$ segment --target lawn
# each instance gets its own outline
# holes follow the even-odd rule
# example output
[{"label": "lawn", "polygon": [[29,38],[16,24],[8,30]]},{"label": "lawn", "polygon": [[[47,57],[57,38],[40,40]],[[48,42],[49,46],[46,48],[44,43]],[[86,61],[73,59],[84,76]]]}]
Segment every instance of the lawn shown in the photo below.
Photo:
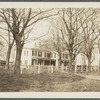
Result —
[{"label": "lawn", "polygon": [[19,76],[16,76],[10,72],[8,72],[1,70],[0,73],[0,92],[72,92],[89,91],[100,91],[100,81],[97,80],[87,79],[77,75],[71,75],[67,73],[56,73],[58,72],[52,73],[42,73],[38,74],[34,73],[30,74],[23,74]]}]

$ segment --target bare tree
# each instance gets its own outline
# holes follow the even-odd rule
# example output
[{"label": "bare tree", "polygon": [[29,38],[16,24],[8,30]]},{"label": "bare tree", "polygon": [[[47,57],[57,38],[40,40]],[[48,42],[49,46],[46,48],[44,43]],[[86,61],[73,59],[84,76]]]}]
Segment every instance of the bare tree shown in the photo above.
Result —
[{"label": "bare tree", "polygon": [[[2,32],[2,34],[0,36],[4,41],[5,39],[5,41],[7,44],[7,48],[6,61],[6,66],[8,70],[9,68],[9,63],[11,51],[12,47],[14,43],[14,39],[12,38],[11,33],[9,29],[9,27],[5,29],[5,28],[0,27],[3,31],[4,29],[4,33]],[[8,17],[9,21],[10,24],[10,14]],[[5,33],[6,33],[6,37],[4,34]],[[9,11],[9,10],[8,9],[8,11]],[[2,21],[1,20],[1,22],[2,22]]]},{"label": "bare tree", "polygon": [[10,58],[12,47],[14,43],[14,38],[12,41],[10,34],[8,30],[8,48],[6,58],[6,65],[8,70],[9,68],[9,64]]},{"label": "bare tree", "polygon": [[79,23],[79,19],[78,15],[79,16],[83,13],[84,9],[77,9],[73,8],[69,8],[67,9],[62,9],[61,13],[59,14],[61,22],[60,22],[61,24],[60,31],[62,35],[62,40],[66,46],[66,50],[68,51],[69,55],[69,61],[70,73],[72,70],[72,66],[74,62],[76,56],[80,51],[81,50],[80,46],[83,41],[84,40],[78,41],[78,39],[79,39],[81,35],[81,31],[79,31],[81,27],[81,25]]},{"label": "bare tree", "polygon": [[64,44],[62,40],[62,37],[61,32],[59,28],[59,20],[56,19],[58,18],[54,19],[56,18],[52,19],[49,19],[49,20],[51,24],[51,28],[49,30],[49,35],[50,33],[49,39],[48,39],[44,41],[46,48],[56,51],[58,55],[58,66],[61,66],[61,62],[62,64],[61,60],[62,54],[64,50],[66,51],[65,47],[64,49]]},{"label": "bare tree", "polygon": [[[57,14],[57,11],[56,14],[52,13],[54,14],[50,14],[53,9],[47,9],[49,10],[42,9],[44,10],[38,9],[24,9],[26,8],[20,9],[22,8],[17,9],[13,8],[9,8],[9,10],[7,9],[1,9],[0,14],[0,15],[2,19],[8,26],[12,34],[16,44],[16,55],[15,66],[14,73],[19,75],[20,73],[20,67],[21,55],[22,51],[25,41],[28,37],[29,33],[28,35],[29,32],[27,32],[31,30],[30,29],[34,24],[40,20],[53,16]],[[9,21],[8,16],[10,15],[10,24]]]},{"label": "bare tree", "polygon": [[[81,37],[84,30],[82,27],[82,26],[87,20],[89,18],[94,15],[94,12],[89,13],[91,9],[77,8],[68,8],[66,9],[62,9],[62,10],[59,14],[60,18],[59,18],[61,22],[59,23],[61,24],[60,29],[59,29],[62,35],[62,40],[64,43],[65,45],[66,43],[66,50],[68,51],[69,55],[69,61],[70,73],[72,70],[72,65],[74,64],[76,56],[81,52],[82,48],[81,44],[84,42],[84,39]],[[80,21],[83,20],[82,22]]]},{"label": "bare tree", "polygon": [[7,35],[8,39],[5,39],[7,38],[1,35],[0,36],[2,38],[6,41],[7,45],[7,49],[6,60],[6,66],[8,70],[9,68],[9,63],[11,51],[12,47],[14,43],[14,38],[12,41],[11,36],[9,31],[8,33],[8,37]]},{"label": "bare tree", "polygon": [[[4,59],[5,59],[5,51],[6,53],[5,48],[5,41],[2,40],[4,39],[0,38],[0,57]],[[1,34],[0,36],[1,37]]]},{"label": "bare tree", "polygon": [[[83,45],[82,49],[83,47],[82,51],[86,56],[88,60],[88,66],[89,72],[92,70],[91,65],[92,61],[93,63],[94,57],[94,51],[92,50],[94,50],[96,46],[96,42],[100,34],[98,34],[98,26],[96,24],[97,20],[97,16],[98,17],[96,13],[96,9],[89,9],[88,15],[92,13],[91,17],[90,15],[89,18],[85,19],[84,25],[83,23],[83,19],[80,20],[81,22],[82,27],[83,31],[82,39],[83,38],[84,39],[84,43],[81,45]],[[85,16],[87,16],[86,14]]]}]

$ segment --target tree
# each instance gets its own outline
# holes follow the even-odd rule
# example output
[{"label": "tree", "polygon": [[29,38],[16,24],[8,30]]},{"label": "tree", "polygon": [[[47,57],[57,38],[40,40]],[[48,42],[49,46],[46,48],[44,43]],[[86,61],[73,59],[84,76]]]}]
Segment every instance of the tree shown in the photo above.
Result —
[{"label": "tree", "polygon": [[9,64],[10,58],[12,47],[14,43],[14,38],[12,41],[11,38],[9,30],[8,32],[8,46],[6,58],[6,65],[8,70],[9,68]]},{"label": "tree", "polygon": [[85,20],[84,24],[82,24],[83,22],[83,20],[79,20],[81,21],[82,28],[83,30],[83,32],[82,38],[84,39],[84,43],[81,45],[83,45],[83,49],[82,50],[83,54],[85,54],[88,60],[88,68],[90,73],[92,71],[91,64],[93,62],[94,58],[94,51],[92,50],[94,50],[96,46],[96,42],[100,34],[98,34],[98,25],[96,25],[97,20],[98,16],[96,13],[96,9],[89,9],[89,12],[91,12],[87,14],[89,15],[90,14],[92,13],[92,16],[91,16]]},{"label": "tree", "polygon": [[62,53],[67,50],[64,48],[64,42],[63,44],[61,33],[59,27],[59,20],[56,19],[58,18],[51,18],[53,19],[49,19],[49,21],[51,24],[51,28],[49,30],[49,35],[50,33],[49,39],[48,39],[44,41],[46,48],[56,51],[58,55],[58,66],[61,66],[62,61],[61,63],[61,61]]},{"label": "tree", "polygon": [[[76,56],[81,52],[82,48],[81,44],[85,41],[84,40],[82,37],[82,34],[84,30],[82,27],[82,26],[87,20],[89,18],[94,15],[94,12],[89,13],[91,9],[77,8],[68,8],[66,9],[62,9],[62,10],[59,14],[60,18],[59,18],[61,26],[60,25],[60,29],[59,29],[62,35],[62,40],[64,43],[65,45],[66,43],[66,50],[68,51],[69,55],[69,62],[70,72],[72,72],[72,65],[74,64]],[[82,23],[81,21],[82,19]]]},{"label": "tree", "polygon": [[[9,68],[9,63],[11,51],[12,47],[14,43],[14,39],[10,38],[12,37],[9,29],[5,31],[4,32],[4,33],[0,35],[0,36],[4,41],[5,39],[6,45],[7,43],[7,48],[6,61],[6,66],[8,70]],[[5,32],[7,36],[4,36],[4,34]]]},{"label": "tree", "polygon": [[66,50],[68,51],[69,57],[69,64],[70,72],[72,72],[72,66],[74,62],[75,58],[77,55],[81,50],[80,45],[81,47],[81,42],[82,44],[83,40],[79,41],[78,40],[81,36],[81,30],[80,32],[81,25],[79,23],[79,17],[84,11],[84,9],[69,8],[67,9],[62,9],[61,13],[59,14],[61,22],[60,31],[62,35],[62,40],[66,46]]},{"label": "tree", "polygon": [[[0,56],[1,58],[5,59],[5,43],[2,38],[0,38]],[[1,37],[1,36],[0,36]]]},{"label": "tree", "polygon": [[[14,73],[19,75],[20,73],[20,69],[21,55],[22,51],[25,41],[28,37],[29,33],[28,35],[29,32],[27,32],[31,30],[30,29],[34,24],[40,20],[42,20],[42,19],[50,17],[56,15],[54,14],[55,13],[51,14],[51,11],[53,11],[53,9],[47,9],[49,10],[42,9],[44,10],[38,9],[28,9],[22,8],[24,9],[18,8],[19,9],[14,8],[10,8],[8,9],[1,9],[0,14],[2,15],[0,15],[3,20],[8,26],[13,36],[14,40],[16,44],[16,57],[15,64]],[[9,21],[8,16],[10,15],[10,24]]]}]

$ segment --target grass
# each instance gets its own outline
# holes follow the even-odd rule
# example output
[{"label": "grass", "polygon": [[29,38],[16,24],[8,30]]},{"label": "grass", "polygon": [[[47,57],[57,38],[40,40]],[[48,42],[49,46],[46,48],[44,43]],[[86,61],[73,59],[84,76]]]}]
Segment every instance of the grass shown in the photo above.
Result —
[{"label": "grass", "polygon": [[0,92],[20,92],[18,91],[23,92],[71,92],[75,91],[73,92],[88,91],[100,91],[100,81],[96,80],[86,79],[80,76],[76,75],[71,75],[67,73],[56,73],[58,72],[52,73],[45,73],[47,72],[38,74],[35,73],[31,74],[23,74],[19,76],[16,76],[10,72],[5,72],[7,71],[0,70]]}]

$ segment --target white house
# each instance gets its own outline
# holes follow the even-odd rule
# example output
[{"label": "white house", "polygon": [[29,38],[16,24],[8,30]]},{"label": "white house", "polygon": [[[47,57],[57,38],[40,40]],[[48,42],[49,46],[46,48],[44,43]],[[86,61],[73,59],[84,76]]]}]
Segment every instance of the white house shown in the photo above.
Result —
[{"label": "white house", "polygon": [[[56,51],[51,51],[47,49],[33,48],[23,48],[22,54],[21,57],[21,64],[24,65],[39,65],[37,64],[44,65],[51,65],[58,66],[59,55],[58,54]],[[68,55],[65,51],[65,53],[62,53],[62,60],[61,58],[62,62],[63,64],[64,62],[64,66],[68,61]]]},{"label": "white house", "polygon": [[[97,70],[99,70],[100,64],[100,55],[99,50],[96,46],[93,51],[92,60],[92,64],[91,62],[92,69]],[[86,56],[87,55],[85,55],[82,53],[81,53],[77,55],[76,60],[76,64],[77,66],[84,65],[82,66],[86,65],[87,67],[88,63],[88,60]]]}]

